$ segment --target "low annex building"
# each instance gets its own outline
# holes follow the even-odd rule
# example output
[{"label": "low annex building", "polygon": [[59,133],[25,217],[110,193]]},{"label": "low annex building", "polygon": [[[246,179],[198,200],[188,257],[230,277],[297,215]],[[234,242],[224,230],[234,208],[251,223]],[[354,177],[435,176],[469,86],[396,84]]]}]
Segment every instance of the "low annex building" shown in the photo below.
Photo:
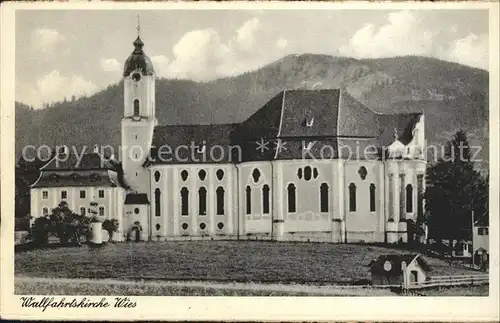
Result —
[{"label": "low annex building", "polygon": [[[210,239],[259,239],[340,242],[395,242],[415,239],[417,216],[424,214],[421,193],[425,190],[424,117],[423,113],[381,114],[366,107],[343,89],[308,90],[284,89],[244,122],[236,124],[190,125],[159,125],[155,115],[155,73],[151,61],[144,53],[142,40],[138,37],[134,42],[134,50],[125,63],[123,75],[124,87],[124,113],[121,124],[122,157],[119,163],[108,160],[100,166],[84,164],[70,165],[72,158],[62,166],[54,167],[54,160],[43,167],[41,177],[32,187],[31,215],[42,216],[64,199],[73,210],[82,212],[91,200],[99,203],[99,216],[117,218],[120,223],[119,233],[115,235],[115,240],[126,240],[133,230],[138,240]],[[97,151],[85,157],[96,162],[104,157]]]}]

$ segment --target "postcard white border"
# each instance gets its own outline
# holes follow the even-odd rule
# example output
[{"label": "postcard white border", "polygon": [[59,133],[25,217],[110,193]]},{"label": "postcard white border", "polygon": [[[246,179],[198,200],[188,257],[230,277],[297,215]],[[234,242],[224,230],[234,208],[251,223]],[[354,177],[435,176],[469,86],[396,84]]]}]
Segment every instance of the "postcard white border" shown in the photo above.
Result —
[{"label": "postcard white border", "polygon": [[373,10],[402,9],[445,9],[449,10],[472,9],[487,9],[490,13],[490,168],[490,246],[499,246],[499,149],[499,78],[499,44],[498,40],[499,14],[499,4],[494,2],[482,3],[473,2],[379,3],[357,2],[334,3],[250,2],[139,3],[97,2],[83,3],[79,2],[41,3],[4,3],[1,7],[1,139],[1,226],[1,278],[0,312],[3,318],[32,319],[108,319],[131,320],[143,319],[154,320],[291,320],[403,320],[407,321],[450,320],[470,321],[499,320],[499,255],[498,248],[491,250],[490,297],[295,297],[132,297],[139,303],[135,309],[82,309],[74,310],[68,309],[48,310],[43,314],[40,309],[20,308],[19,296],[14,295],[13,265],[14,223],[12,216],[14,209],[14,142],[15,34],[15,10],[59,10],[63,9],[104,10],[125,9],[134,10],[181,9],[246,9],[294,10],[311,9],[369,9]]}]

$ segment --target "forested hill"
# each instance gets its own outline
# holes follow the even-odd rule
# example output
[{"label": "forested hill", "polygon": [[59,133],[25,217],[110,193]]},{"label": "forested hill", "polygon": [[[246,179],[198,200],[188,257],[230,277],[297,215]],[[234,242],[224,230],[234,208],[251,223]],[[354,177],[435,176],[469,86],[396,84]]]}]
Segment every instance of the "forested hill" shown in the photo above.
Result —
[{"label": "forested hill", "polygon": [[[239,122],[247,118],[281,90],[293,88],[337,88],[344,85],[351,94],[367,105],[380,112],[424,111],[426,119],[426,135],[429,144],[445,143],[456,129],[464,129],[470,134],[473,144],[483,144],[482,157],[488,159],[488,72],[453,63],[425,57],[411,56],[366,60],[310,54],[290,55],[257,70],[240,75],[202,83],[184,80],[159,79],[156,83],[156,114],[160,124],[197,124]],[[120,145],[120,122],[123,111],[123,82],[110,86],[96,94],[69,102],[60,102],[40,110],[34,110],[21,103],[16,103],[16,152],[18,156],[26,144],[54,146],[58,144],[75,145]],[[24,98],[16,98],[22,102]]]}]

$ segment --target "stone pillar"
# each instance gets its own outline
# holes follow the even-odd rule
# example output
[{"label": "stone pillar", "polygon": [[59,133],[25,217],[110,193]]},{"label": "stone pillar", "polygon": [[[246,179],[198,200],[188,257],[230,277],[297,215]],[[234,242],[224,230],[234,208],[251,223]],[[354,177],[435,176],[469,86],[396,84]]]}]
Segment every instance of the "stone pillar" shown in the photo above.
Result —
[{"label": "stone pillar", "polygon": [[406,178],[404,173],[403,173],[399,175],[400,179],[400,215],[399,213],[400,222],[406,221]]},{"label": "stone pillar", "polygon": [[404,173],[401,173],[399,177],[400,181],[400,209],[398,227],[398,241],[407,242],[407,234],[406,211],[406,178]]},{"label": "stone pillar", "polygon": [[388,173],[389,182],[388,188],[389,196],[389,205],[387,206],[389,210],[389,216],[388,220],[386,224],[386,239],[387,243],[393,243],[397,242],[398,237],[397,236],[399,217],[398,213],[399,209],[398,208],[399,194],[397,188],[397,179],[394,173]]}]

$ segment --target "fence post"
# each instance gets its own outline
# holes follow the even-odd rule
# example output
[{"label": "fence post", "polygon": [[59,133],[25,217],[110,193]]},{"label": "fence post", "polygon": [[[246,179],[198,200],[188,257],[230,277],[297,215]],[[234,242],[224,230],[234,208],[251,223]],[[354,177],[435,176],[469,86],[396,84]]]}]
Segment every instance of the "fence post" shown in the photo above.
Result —
[{"label": "fence post", "polygon": [[407,275],[406,270],[407,272],[407,266],[405,261],[404,260],[401,264],[403,277],[403,289],[404,295],[407,295],[408,293],[408,284]]}]

